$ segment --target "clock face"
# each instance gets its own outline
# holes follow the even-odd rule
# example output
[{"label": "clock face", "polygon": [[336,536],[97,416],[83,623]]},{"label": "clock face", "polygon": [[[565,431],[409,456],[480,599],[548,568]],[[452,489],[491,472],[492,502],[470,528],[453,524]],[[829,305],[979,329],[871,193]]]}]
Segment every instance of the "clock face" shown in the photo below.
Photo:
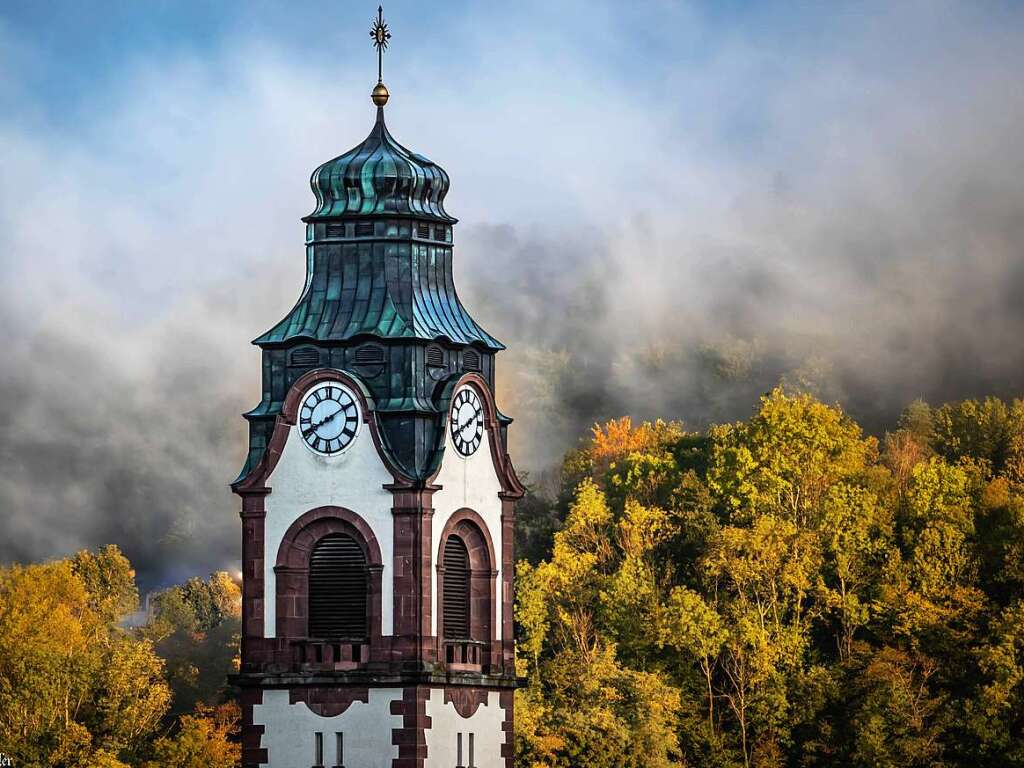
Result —
[{"label": "clock face", "polygon": [[475,453],[481,443],[483,432],[483,407],[477,392],[469,387],[464,387],[456,393],[452,406],[450,422],[450,431],[453,442],[460,454],[467,457]]},{"label": "clock face", "polygon": [[322,455],[331,455],[341,452],[351,443],[358,433],[360,420],[359,407],[354,397],[349,390],[336,383],[323,383],[310,390],[305,397],[299,410],[299,427],[304,441],[311,450]]}]

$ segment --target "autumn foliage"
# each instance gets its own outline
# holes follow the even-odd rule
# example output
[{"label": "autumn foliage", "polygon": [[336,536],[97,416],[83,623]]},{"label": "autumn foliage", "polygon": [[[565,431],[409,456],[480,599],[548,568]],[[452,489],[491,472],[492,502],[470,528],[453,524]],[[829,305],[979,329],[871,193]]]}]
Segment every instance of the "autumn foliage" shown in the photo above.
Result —
[{"label": "autumn foliage", "polygon": [[565,459],[562,498],[545,506],[533,498],[526,513],[556,514],[562,521],[542,559],[518,567],[517,609],[519,670],[530,682],[517,696],[517,764],[525,768],[589,766],[1024,766],[1024,404],[988,399],[932,408],[916,402],[882,441],[866,435],[842,410],[805,395],[767,394],[751,419],[693,434],[674,423],[633,424],[625,418],[595,428],[590,441]]},{"label": "autumn foliage", "polygon": [[[0,751],[19,767],[110,768],[177,766],[200,768],[230,768],[238,763],[237,707],[226,703],[226,676],[237,653],[238,619],[238,589],[225,574],[216,574],[207,582],[197,579],[161,593],[151,620],[139,630],[123,627],[120,620],[138,606],[138,595],[131,565],[115,546],[95,552],[82,551],[71,558],[48,563],[0,568]],[[175,645],[173,638],[189,638]],[[176,718],[177,711],[192,712]]]}]

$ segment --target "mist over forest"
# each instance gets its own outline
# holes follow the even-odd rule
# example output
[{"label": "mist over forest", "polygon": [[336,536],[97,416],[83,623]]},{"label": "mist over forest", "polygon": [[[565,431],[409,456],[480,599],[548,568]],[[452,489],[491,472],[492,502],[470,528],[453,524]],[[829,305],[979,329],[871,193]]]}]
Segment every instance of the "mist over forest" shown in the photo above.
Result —
[{"label": "mist over forest", "polygon": [[[489,30],[466,44],[496,51],[459,89],[442,61],[426,57],[418,70],[396,59],[388,121],[398,140],[440,162],[452,175],[457,286],[472,316],[509,347],[498,359],[498,403],[513,418],[512,459],[545,489],[549,473],[595,422],[619,417],[679,419],[691,430],[748,417],[776,383],[839,405],[876,435],[891,429],[907,402],[1022,395],[1024,304],[1024,118],[1022,14],[1008,10],[980,14],[969,4],[940,2],[807,21],[825,42],[792,56],[785,26],[762,36],[753,24],[679,59],[668,58],[644,79],[592,66],[615,16],[580,20],[598,52],[576,42],[554,56],[524,30],[503,43]],[[327,75],[286,45],[256,36],[228,40],[206,57],[172,50],[158,63],[139,58],[131,75],[103,81],[99,99],[60,124],[33,98],[31,81],[4,84],[0,140],[7,151],[0,186],[0,319],[6,332],[0,381],[0,508],[3,512],[0,561],[35,561],[116,542],[135,566],[144,589],[234,565],[239,547],[238,505],[228,489],[246,450],[243,413],[259,399],[259,357],[248,341],[280,319],[298,296],[303,281],[302,216],[313,202],[305,181],[314,165],[358,143],[370,128],[365,66]],[[0,24],[0,64],[21,72],[44,54]],[[694,10],[665,20],[666,29],[714,37],[712,24]],[[537,103],[553,65],[559,67],[563,101]],[[514,45],[522,66],[509,73],[501,54]]]}]

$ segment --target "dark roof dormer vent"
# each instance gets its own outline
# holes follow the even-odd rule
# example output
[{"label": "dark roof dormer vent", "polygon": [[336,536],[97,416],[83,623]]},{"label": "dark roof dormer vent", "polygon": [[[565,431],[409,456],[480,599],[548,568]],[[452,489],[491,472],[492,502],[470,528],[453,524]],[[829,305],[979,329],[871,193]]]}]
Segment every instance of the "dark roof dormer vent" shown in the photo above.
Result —
[{"label": "dark roof dormer vent", "polygon": [[345,237],[346,225],[343,223],[328,223],[325,227],[325,233],[326,237]]},{"label": "dark roof dormer vent", "polygon": [[439,346],[434,345],[428,347],[426,350],[425,359],[427,367],[438,368],[445,366],[445,357],[444,350]]},{"label": "dark roof dormer vent", "polygon": [[355,224],[354,231],[354,237],[369,237],[374,235],[374,226],[372,222],[360,222]]},{"label": "dark roof dormer vent", "polygon": [[290,365],[298,367],[313,367],[318,365],[320,361],[320,353],[316,348],[310,347],[302,347],[292,351],[290,355]]},{"label": "dark roof dormer vent", "polygon": [[471,349],[470,350],[466,350],[463,356],[463,366],[466,371],[479,371],[481,367],[481,358],[479,352]]},{"label": "dark roof dormer vent", "polygon": [[379,365],[384,363],[385,359],[385,353],[383,348],[379,346],[370,344],[366,344],[357,349],[354,356],[354,363],[357,365]]},{"label": "dark roof dormer vent", "polygon": [[417,223],[417,237],[424,239],[428,239],[430,235],[430,225],[424,222]]}]

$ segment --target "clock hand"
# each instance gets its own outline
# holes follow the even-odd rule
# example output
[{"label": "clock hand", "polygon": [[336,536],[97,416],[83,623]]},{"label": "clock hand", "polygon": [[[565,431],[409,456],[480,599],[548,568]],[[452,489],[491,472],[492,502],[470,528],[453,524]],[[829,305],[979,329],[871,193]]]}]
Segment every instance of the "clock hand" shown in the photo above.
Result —
[{"label": "clock hand", "polygon": [[336,411],[325,417],[315,424],[313,424],[306,430],[302,433],[306,436],[314,432],[327,423],[334,419],[344,408],[339,407]]},{"label": "clock hand", "polygon": [[457,432],[462,433],[466,428],[466,427],[470,426],[476,418],[478,414],[474,412],[466,421],[461,423],[457,428]]},{"label": "clock hand", "polygon": [[334,412],[320,421],[316,426],[317,428],[329,422],[335,418],[342,410],[339,406],[339,409]]}]

